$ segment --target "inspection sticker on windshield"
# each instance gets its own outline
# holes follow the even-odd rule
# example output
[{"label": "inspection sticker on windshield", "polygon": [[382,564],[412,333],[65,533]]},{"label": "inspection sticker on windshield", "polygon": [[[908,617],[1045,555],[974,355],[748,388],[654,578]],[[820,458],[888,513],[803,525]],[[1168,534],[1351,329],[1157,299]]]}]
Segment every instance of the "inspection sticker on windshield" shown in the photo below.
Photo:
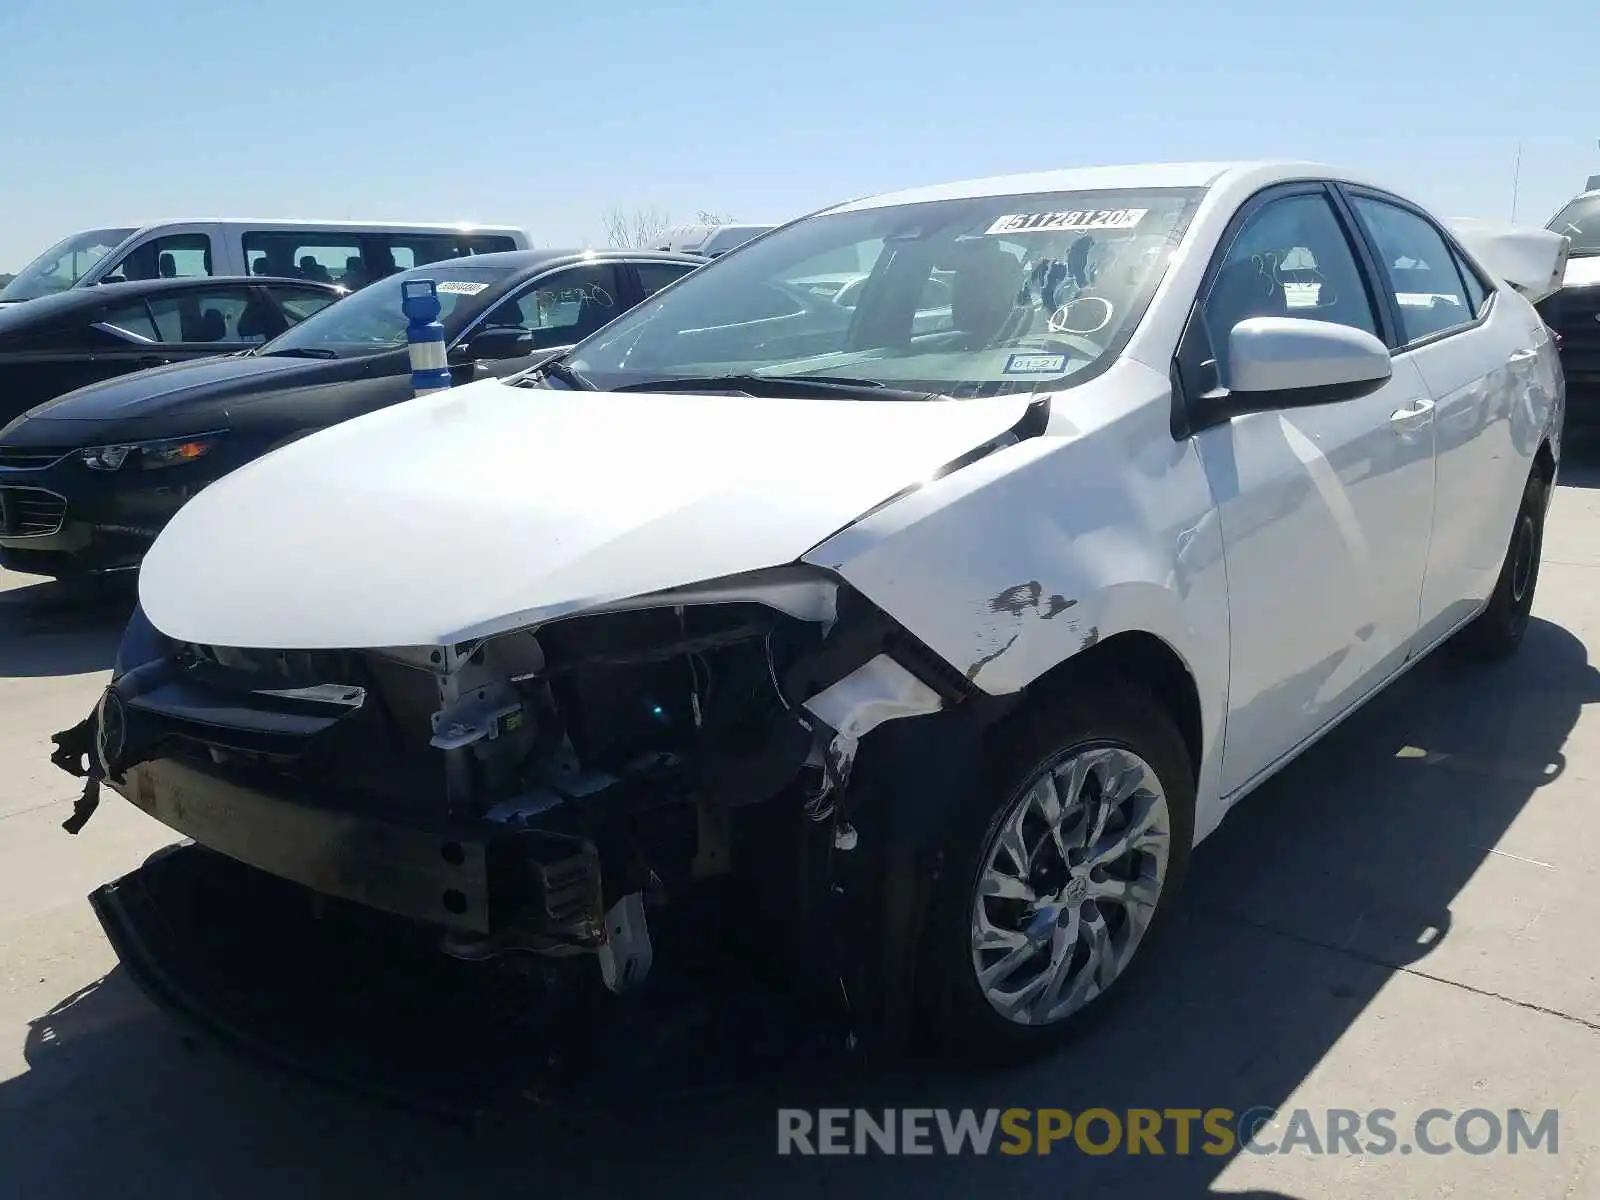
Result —
[{"label": "inspection sticker on windshield", "polygon": [[989,235],[1017,233],[1136,228],[1148,213],[1148,209],[1114,209],[1002,215],[985,232]]},{"label": "inspection sticker on windshield", "polygon": [[475,295],[486,289],[489,285],[485,282],[455,281],[447,281],[436,284],[436,291],[441,294],[456,294],[470,296]]},{"label": "inspection sticker on windshield", "polygon": [[1004,373],[1047,373],[1058,374],[1064,372],[1067,356],[1046,354],[1012,354],[1003,369]]}]

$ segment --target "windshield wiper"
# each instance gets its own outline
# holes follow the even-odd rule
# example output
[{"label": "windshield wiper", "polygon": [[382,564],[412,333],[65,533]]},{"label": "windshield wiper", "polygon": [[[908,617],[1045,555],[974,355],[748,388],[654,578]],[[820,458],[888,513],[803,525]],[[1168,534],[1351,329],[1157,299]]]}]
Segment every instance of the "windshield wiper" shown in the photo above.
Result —
[{"label": "windshield wiper", "polygon": [[551,376],[577,390],[595,390],[594,385],[585,379],[558,358],[544,363],[533,369],[531,374]]},{"label": "windshield wiper", "polygon": [[565,364],[566,350],[558,350],[546,359],[504,378],[502,382],[508,385],[523,387],[534,386],[537,381],[546,376],[558,379],[573,390],[597,390],[594,384]]},{"label": "windshield wiper", "polygon": [[265,352],[265,356],[275,356],[298,357],[318,359],[334,359],[338,357],[334,351],[317,347],[292,347]]},{"label": "windshield wiper", "polygon": [[914,391],[890,388],[878,380],[834,376],[806,375],[731,374],[727,375],[670,378],[620,386],[611,390],[618,392],[686,391],[731,388],[747,391],[758,387],[765,394],[780,396],[796,391],[829,394],[833,393],[856,394],[864,392],[872,399],[901,400],[924,400],[932,398],[936,393]]}]

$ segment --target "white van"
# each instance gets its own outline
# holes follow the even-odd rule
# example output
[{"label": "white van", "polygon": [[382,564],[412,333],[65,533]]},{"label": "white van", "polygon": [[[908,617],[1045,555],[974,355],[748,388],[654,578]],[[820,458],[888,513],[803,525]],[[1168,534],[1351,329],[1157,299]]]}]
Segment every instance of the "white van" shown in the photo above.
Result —
[{"label": "white van", "polygon": [[529,248],[527,233],[511,226],[289,220],[193,219],[81,231],[60,241],[27,265],[0,293],[0,304],[24,301],[75,287],[165,277],[268,275],[337,283],[352,290],[395,272],[431,262],[476,254]]},{"label": "white van", "polygon": [[666,231],[659,240],[658,250],[693,254],[709,258],[715,258],[776,227],[770,224],[737,224],[719,225],[701,224],[682,226]]}]

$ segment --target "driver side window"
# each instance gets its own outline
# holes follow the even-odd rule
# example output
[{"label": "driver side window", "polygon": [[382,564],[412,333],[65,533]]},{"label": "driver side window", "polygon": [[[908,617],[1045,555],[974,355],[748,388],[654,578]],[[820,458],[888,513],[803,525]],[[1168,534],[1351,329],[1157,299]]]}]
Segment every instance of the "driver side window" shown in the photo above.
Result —
[{"label": "driver side window", "polygon": [[1263,316],[1292,317],[1338,323],[1377,335],[1378,329],[1369,293],[1347,236],[1327,198],[1320,193],[1289,196],[1267,203],[1245,223],[1229,248],[1203,304],[1203,318],[1221,383],[1228,385],[1228,337],[1234,327],[1247,318]]}]

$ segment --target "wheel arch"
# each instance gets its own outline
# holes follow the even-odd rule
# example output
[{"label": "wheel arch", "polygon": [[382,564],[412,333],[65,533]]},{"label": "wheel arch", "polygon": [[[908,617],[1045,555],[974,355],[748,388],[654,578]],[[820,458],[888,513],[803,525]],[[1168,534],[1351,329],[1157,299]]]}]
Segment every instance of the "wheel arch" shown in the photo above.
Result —
[{"label": "wheel arch", "polygon": [[1207,749],[1200,689],[1190,666],[1167,640],[1141,629],[1129,629],[1099,641],[1050,668],[1023,689],[1023,709],[1047,705],[1076,690],[1088,690],[1107,681],[1118,681],[1144,690],[1172,721],[1182,738],[1196,780]]}]

